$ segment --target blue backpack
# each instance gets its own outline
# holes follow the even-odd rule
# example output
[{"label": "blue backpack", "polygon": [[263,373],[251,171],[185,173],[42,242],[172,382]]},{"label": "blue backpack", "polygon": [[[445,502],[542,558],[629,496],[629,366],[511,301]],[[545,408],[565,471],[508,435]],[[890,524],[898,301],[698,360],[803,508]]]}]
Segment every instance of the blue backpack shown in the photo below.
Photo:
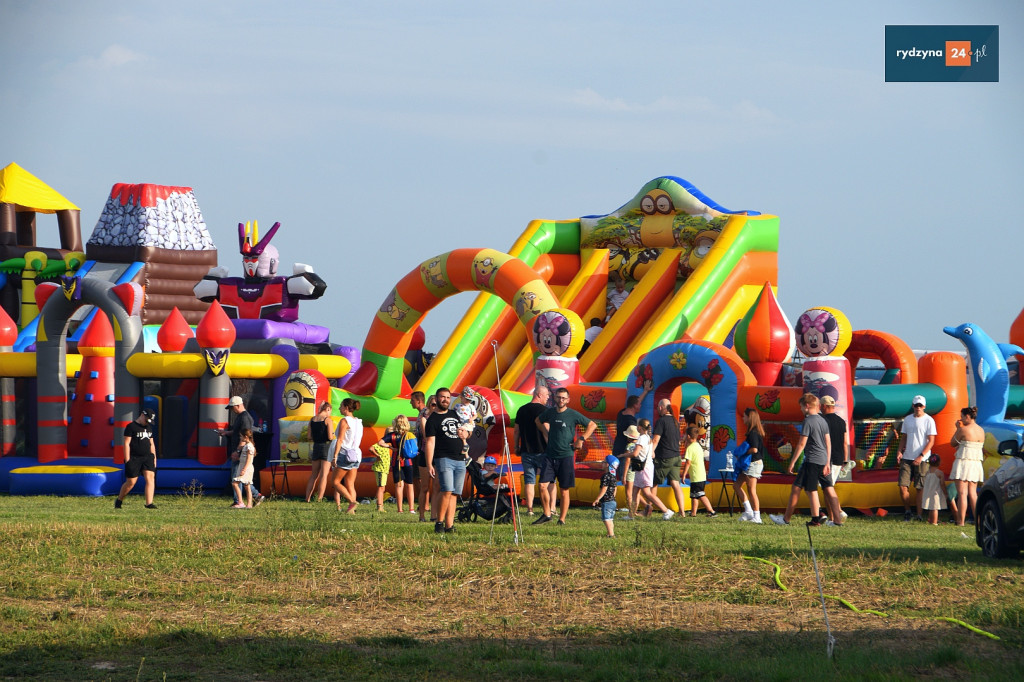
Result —
[{"label": "blue backpack", "polygon": [[406,461],[402,464],[405,466],[410,466],[413,464],[413,460],[418,456],[419,452],[416,437],[410,433],[407,432],[401,446],[401,452],[400,456]]}]

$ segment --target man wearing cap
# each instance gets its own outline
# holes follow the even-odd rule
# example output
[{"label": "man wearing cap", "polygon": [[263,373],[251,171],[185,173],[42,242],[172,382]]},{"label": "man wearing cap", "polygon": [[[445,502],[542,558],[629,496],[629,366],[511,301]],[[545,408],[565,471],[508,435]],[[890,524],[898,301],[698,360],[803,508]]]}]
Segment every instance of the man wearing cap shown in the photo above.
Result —
[{"label": "man wearing cap", "polygon": [[[899,466],[898,486],[905,510],[904,520],[909,521],[915,517],[911,511],[909,487],[912,483],[916,490],[916,520],[922,520],[921,501],[921,493],[924,479],[929,470],[928,460],[938,432],[933,418],[925,413],[926,399],[921,395],[915,395],[912,401],[912,413],[905,418],[901,427],[897,461]],[[879,460],[884,463],[885,455]]]},{"label": "man wearing cap", "polygon": [[[828,424],[831,447],[831,464],[829,477],[834,487],[837,481],[850,461],[849,456],[849,437],[847,423],[836,411],[836,400],[830,395],[826,395],[821,398],[822,416]],[[846,512],[841,512],[841,519],[832,519],[833,524],[842,524],[847,517]],[[830,511],[832,507],[826,506]]]},{"label": "man wearing cap", "polygon": [[[821,406],[819,398],[811,393],[805,393],[798,401],[805,418],[800,428],[800,437],[790,459],[787,470],[791,475],[796,462],[805,452],[804,459],[792,485],[787,508],[784,514],[769,514],[769,519],[779,525],[788,525],[795,511],[801,491],[805,492],[809,500],[811,516],[808,526],[820,526],[829,521],[825,515],[819,515],[820,508],[817,490],[821,486],[826,498],[826,505],[832,507],[833,519],[841,519],[841,511],[838,499],[834,491],[831,478],[831,442],[827,423],[820,413]],[[841,525],[841,521],[836,521],[834,525]]]},{"label": "man wearing cap", "polygon": [[[237,395],[231,397],[225,409],[236,416],[229,429],[217,429],[218,436],[229,436],[228,448],[231,453],[232,463],[231,479],[238,476],[240,463],[237,450],[242,430],[247,429],[254,432],[254,420],[245,407],[243,399]],[[251,482],[250,485],[255,507],[262,503],[265,498]],[[242,500],[235,499],[233,504],[239,504]]]},{"label": "man wearing cap", "polygon": [[155,419],[155,413],[148,408],[142,410],[137,419],[127,424],[124,430],[124,470],[125,480],[115,501],[115,509],[120,509],[125,498],[134,487],[140,474],[144,475],[144,490],[145,508],[156,509],[154,502],[156,465],[157,461],[155,443],[153,439],[152,425]]}]

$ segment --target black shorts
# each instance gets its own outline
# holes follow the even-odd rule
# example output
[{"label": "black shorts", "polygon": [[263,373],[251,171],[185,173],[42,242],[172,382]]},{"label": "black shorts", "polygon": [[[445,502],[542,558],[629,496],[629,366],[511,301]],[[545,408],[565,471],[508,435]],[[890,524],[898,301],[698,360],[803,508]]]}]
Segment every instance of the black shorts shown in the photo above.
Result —
[{"label": "black shorts", "polygon": [[126,479],[131,479],[138,478],[143,471],[156,471],[155,460],[154,454],[150,453],[144,456],[139,456],[131,457],[125,463],[124,472]]},{"label": "black shorts", "polygon": [[824,489],[834,487],[829,477],[823,474],[824,465],[811,463],[804,461],[797,474],[793,485],[802,488],[806,493],[815,492],[819,486]]},{"label": "black shorts", "polygon": [[705,489],[706,481],[696,482],[691,481],[689,487],[689,498],[692,500],[696,500],[706,496]]},{"label": "black shorts", "polygon": [[311,452],[310,457],[311,461],[330,461],[331,457],[331,441],[320,443],[314,443]]},{"label": "black shorts", "polygon": [[409,465],[411,466],[392,466],[392,477],[394,483],[402,482],[408,484],[413,484],[415,479],[416,467]]},{"label": "black shorts", "polygon": [[575,487],[575,464],[573,456],[554,458],[545,455],[544,461],[539,480],[540,483],[550,483],[557,480],[559,487],[563,490],[567,490]]}]

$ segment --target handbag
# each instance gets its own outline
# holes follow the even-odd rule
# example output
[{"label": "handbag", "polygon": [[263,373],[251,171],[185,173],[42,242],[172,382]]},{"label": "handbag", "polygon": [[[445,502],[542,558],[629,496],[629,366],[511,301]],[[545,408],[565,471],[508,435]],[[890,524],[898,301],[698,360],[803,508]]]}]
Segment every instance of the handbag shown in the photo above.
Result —
[{"label": "handbag", "polygon": [[336,464],[340,468],[351,468],[358,465],[361,459],[358,450],[350,450],[343,447],[339,450]]}]

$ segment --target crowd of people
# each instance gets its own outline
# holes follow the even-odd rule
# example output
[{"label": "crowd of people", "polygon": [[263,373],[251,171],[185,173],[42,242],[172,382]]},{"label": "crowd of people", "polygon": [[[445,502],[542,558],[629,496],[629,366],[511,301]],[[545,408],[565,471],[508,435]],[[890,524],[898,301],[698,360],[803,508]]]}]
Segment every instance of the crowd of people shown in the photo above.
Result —
[{"label": "crowd of people", "polygon": [[[666,484],[679,512],[687,516],[682,483],[689,482],[690,517],[703,510],[710,519],[718,515],[705,491],[709,455],[703,428],[694,414],[685,412],[682,428],[669,399],[658,400],[655,424],[636,415],[651,386],[646,384],[642,394],[630,396],[617,417],[611,455],[596,464],[602,471],[601,486],[593,505],[600,506],[608,536],[614,536],[617,485],[624,485],[627,521],[658,515],[666,522],[675,515],[656,492]],[[398,415],[376,444],[377,508],[382,510],[389,477],[394,484],[398,512],[416,514],[422,522],[433,522],[435,533],[454,533],[457,501],[464,489],[473,423],[452,407],[452,393],[444,387],[428,398],[417,390],[409,400],[415,416]],[[926,520],[937,525],[940,511],[949,509],[952,523],[963,527],[974,513],[978,484],[984,482],[983,457],[984,430],[976,422],[977,408],[963,408],[951,443],[956,449],[948,483],[943,476],[938,455],[932,452],[937,432],[934,419],[926,413],[926,397],[917,394],[899,430],[897,483],[904,508],[904,520]],[[564,526],[575,482],[576,454],[597,429],[597,424],[569,406],[569,391],[537,385],[531,400],[516,412],[512,446],[522,462],[526,515],[533,516],[538,493],[541,511],[533,525],[551,522]],[[799,400],[804,418],[786,470],[795,475],[785,513],[768,515],[775,524],[789,525],[802,492],[808,497],[811,525],[841,526],[847,518],[835,489],[838,478],[852,469],[849,427],[836,410],[835,398],[805,393]],[[330,402],[323,402],[309,422],[311,472],[305,490],[305,502],[320,501],[331,494],[337,508],[353,515],[359,506],[354,482],[362,459],[363,422],[357,417],[360,401],[347,397],[339,406],[340,418],[335,426]],[[253,420],[240,396],[233,396],[226,407],[234,416],[230,426],[217,432],[228,439],[231,464],[232,508],[253,508],[265,499],[254,486]],[[733,487],[742,522],[762,523],[757,486],[764,473],[765,430],[757,409],[747,407],[741,418],[746,431]],[[156,457],[152,428],[155,412],[146,408],[124,430],[125,481],[114,503],[118,509],[142,475],[146,508],[154,509]],[[480,480],[496,485],[499,475],[494,457],[479,456]]]}]

